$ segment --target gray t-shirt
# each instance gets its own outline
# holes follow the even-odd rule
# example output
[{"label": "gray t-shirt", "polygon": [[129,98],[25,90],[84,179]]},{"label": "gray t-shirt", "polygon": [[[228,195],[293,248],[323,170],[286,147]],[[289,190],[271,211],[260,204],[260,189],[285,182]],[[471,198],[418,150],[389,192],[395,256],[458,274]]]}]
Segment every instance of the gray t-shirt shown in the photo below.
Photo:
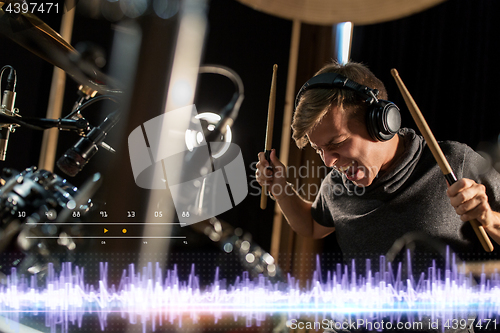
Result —
[{"label": "gray t-shirt", "polygon": [[[410,129],[401,129],[398,134],[404,140],[405,150],[391,169],[378,176],[370,186],[363,188],[358,188],[344,176],[333,169],[323,181],[320,192],[312,206],[312,215],[315,221],[325,226],[337,228],[335,232],[346,263],[350,264],[352,259],[356,259],[357,274],[365,272],[363,259],[370,258],[372,262],[371,267],[374,272],[379,270],[378,257],[388,252],[396,241],[408,233],[420,235],[415,240],[416,256],[430,253],[429,258],[418,258],[422,267],[416,269],[414,257],[413,262],[413,274],[417,280],[420,272],[425,272],[431,260],[442,251],[444,244],[449,245],[454,252],[464,259],[478,259],[478,254],[485,254],[469,222],[462,222],[452,206],[446,194],[447,184],[437,164],[423,138]],[[500,210],[500,175],[478,154],[466,145],[455,142],[441,142],[440,145],[458,179],[469,178],[486,186],[490,205],[495,212]],[[474,332],[467,329],[447,329],[446,332]],[[463,318],[475,318],[475,313],[470,313]],[[440,332],[441,330],[424,329],[425,332]]]},{"label": "gray t-shirt", "polygon": [[[320,192],[312,206],[312,215],[315,221],[322,225],[336,228],[335,233],[345,258],[386,254],[397,239],[410,232],[418,232],[440,240],[449,245],[453,251],[460,254],[469,253],[485,253],[468,222],[462,222],[452,206],[446,194],[447,184],[437,164],[423,138],[410,129],[400,129],[399,134],[404,141],[405,150],[391,169],[378,176],[370,186],[363,188],[357,188],[344,176],[333,169],[322,182]],[[486,185],[488,198],[493,210],[498,211],[500,207],[500,175],[486,163],[482,157],[466,145],[455,142],[441,142],[440,145],[458,179],[469,178]]]}]

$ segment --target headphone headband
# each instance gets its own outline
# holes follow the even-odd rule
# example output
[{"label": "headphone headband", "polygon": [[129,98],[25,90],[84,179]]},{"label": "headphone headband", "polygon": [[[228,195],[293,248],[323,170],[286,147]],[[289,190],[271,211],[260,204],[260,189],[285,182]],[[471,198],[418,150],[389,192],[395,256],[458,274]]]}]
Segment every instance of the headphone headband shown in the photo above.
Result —
[{"label": "headphone headband", "polygon": [[323,73],[313,77],[304,84],[299,91],[296,97],[295,102],[295,108],[297,108],[299,102],[302,95],[306,90],[322,88],[327,89],[331,89],[332,87],[336,87],[342,89],[348,89],[352,90],[356,92],[360,95],[367,98],[365,102],[369,104],[375,103],[379,102],[377,98],[379,91],[360,84],[347,78],[347,77],[337,73]]}]

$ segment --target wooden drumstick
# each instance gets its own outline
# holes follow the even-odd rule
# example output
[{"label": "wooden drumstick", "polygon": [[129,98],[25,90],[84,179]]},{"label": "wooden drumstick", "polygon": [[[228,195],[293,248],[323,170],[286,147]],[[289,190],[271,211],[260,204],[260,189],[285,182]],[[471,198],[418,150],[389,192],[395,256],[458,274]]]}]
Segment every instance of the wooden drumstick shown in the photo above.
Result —
[{"label": "wooden drumstick", "polygon": [[[272,147],[272,141],[274,121],[275,106],[276,96],[276,86],[277,64],[274,64],[273,68],[273,72],[270,93],[268,109],[267,127],[266,131],[265,152],[266,159],[269,163],[271,165],[270,155]],[[262,189],[260,207],[262,209],[266,209],[267,205],[267,186],[263,186]]]},{"label": "wooden drumstick", "polygon": [[[421,133],[425,139],[447,182],[450,186],[457,181],[457,179],[446,158],[436,140],[421,112],[417,105],[399,76],[397,69],[392,69],[391,73],[395,80],[409,110]],[[493,250],[493,246],[482,225],[476,220],[474,219],[468,222],[470,222],[485,251],[490,252]]]}]

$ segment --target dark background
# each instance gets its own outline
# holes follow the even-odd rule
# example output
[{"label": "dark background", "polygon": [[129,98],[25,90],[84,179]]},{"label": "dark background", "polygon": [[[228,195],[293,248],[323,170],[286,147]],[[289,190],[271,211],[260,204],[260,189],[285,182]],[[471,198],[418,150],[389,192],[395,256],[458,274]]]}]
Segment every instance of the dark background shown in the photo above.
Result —
[{"label": "dark background", "polygon": [[[415,127],[390,73],[390,68],[396,68],[419,106],[438,140],[454,140],[466,143],[476,149],[483,142],[496,143],[499,132],[500,113],[497,107],[499,59],[498,37],[500,32],[500,24],[496,18],[497,0],[458,0],[448,1],[423,12],[391,22],[354,27],[351,60],[365,63],[386,84],[390,99],[402,108],[404,127]],[[202,63],[224,65],[236,71],[241,77],[245,86],[245,99],[233,128],[233,142],[241,147],[250,183],[254,174],[251,166],[264,145],[268,98],[273,64],[279,64],[274,147],[279,148],[292,22],[256,11],[232,0],[212,0],[209,9],[209,29]],[[45,116],[53,67],[1,35],[0,40],[0,65],[12,65],[17,71],[18,77],[16,105],[24,116]],[[273,204],[264,211],[259,210],[259,197],[250,195],[240,205],[220,217],[227,222],[249,231],[257,243],[269,251],[272,228]],[[38,162],[42,134],[23,127],[11,135],[6,162],[0,162],[0,168],[11,167],[21,170]],[[91,41],[103,47],[109,56],[114,24],[101,18],[91,18],[77,12],[72,41],[72,46],[84,41]],[[218,109],[227,104],[234,90],[230,82],[212,75],[202,75],[196,103],[199,112]],[[105,171],[108,152],[102,150],[76,178],[69,180],[75,185],[80,185],[95,171]],[[67,114],[76,99],[76,83],[68,79],[63,114]],[[58,144],[58,156],[79,140],[75,133],[62,133]],[[87,113],[92,123],[97,124],[105,117],[97,106]],[[41,16],[55,30],[59,30],[60,15]],[[255,188],[249,187],[249,194],[256,192]],[[116,193],[118,197],[127,193]],[[54,173],[62,174],[57,168]]]}]

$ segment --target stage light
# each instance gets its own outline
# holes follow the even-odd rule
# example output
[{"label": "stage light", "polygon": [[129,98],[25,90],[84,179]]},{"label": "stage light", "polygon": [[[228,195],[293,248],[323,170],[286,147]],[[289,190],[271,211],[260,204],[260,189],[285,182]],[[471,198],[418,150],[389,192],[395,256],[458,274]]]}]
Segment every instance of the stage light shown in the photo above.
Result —
[{"label": "stage light", "polygon": [[334,26],[335,48],[335,55],[339,63],[346,64],[349,60],[352,36],[352,27],[353,27],[351,22],[344,22],[338,24]]}]

